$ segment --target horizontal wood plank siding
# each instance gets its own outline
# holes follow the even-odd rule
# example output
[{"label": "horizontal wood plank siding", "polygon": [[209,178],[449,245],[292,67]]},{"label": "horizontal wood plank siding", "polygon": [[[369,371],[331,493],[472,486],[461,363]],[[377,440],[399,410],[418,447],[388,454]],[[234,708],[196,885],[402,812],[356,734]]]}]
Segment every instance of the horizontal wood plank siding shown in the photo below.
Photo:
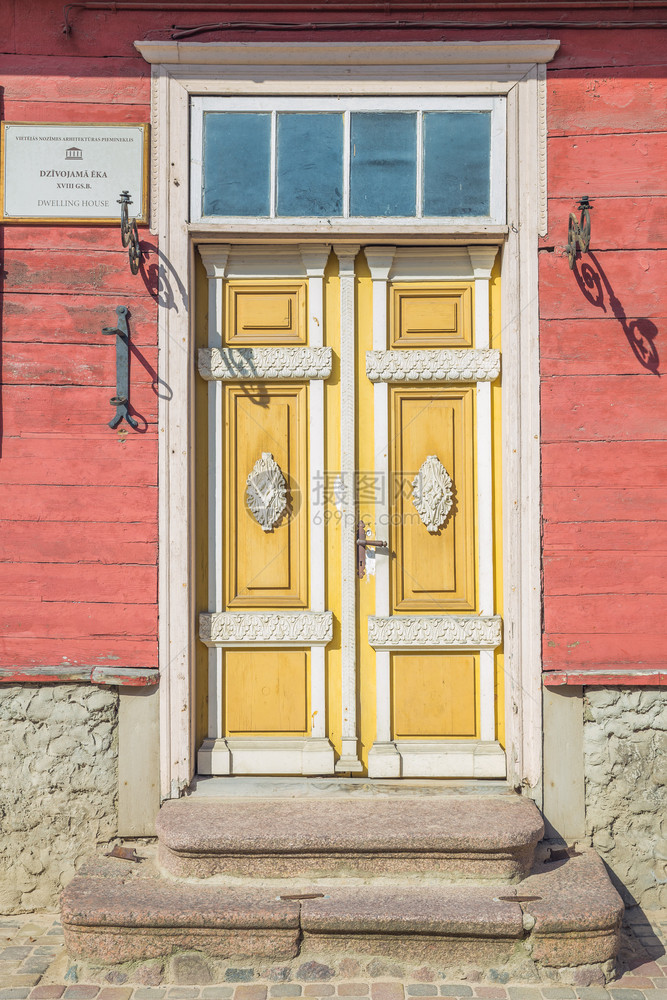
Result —
[{"label": "horizontal wood plank siding", "polygon": [[[4,276],[2,291],[2,476],[0,482],[0,595],[4,621],[0,641],[1,682],[78,680],[106,684],[155,684],[157,677],[157,244],[144,227],[140,233],[145,262],[139,275],[132,277],[117,227],[6,226],[1,236]],[[86,31],[68,51],[48,33],[61,13],[38,1],[12,5],[14,18],[3,18],[3,58],[3,119],[44,122],[147,122],[150,118],[150,70],[133,51],[111,62],[106,48],[95,48]],[[130,403],[140,425],[137,432],[124,423],[114,430],[106,425],[116,410],[108,402],[116,392],[115,338],[102,336],[102,328],[116,325],[116,305],[128,305],[132,350],[130,362]]]},{"label": "horizontal wood plank siding", "polygon": [[667,85],[663,51],[662,59],[651,65],[642,60],[641,65],[620,67],[608,66],[583,69],[552,69],[549,74],[547,93],[549,112],[549,133],[551,137],[584,135],[653,132],[667,129]]},{"label": "horizontal wood plank siding", "polygon": [[[47,345],[76,345],[97,346],[102,335],[98,331],[98,324],[107,325],[114,320],[116,306],[119,302],[118,294],[66,294],[49,292],[48,285],[29,293],[5,293],[3,300],[3,340],[5,344],[13,342],[26,344],[34,342]],[[130,325],[132,348],[156,347],[156,312],[154,299],[132,295]],[[126,266],[126,254],[118,257],[118,266]],[[11,259],[12,251],[8,248],[5,256]],[[7,227],[4,234],[12,231]]]},{"label": "horizontal wood plank siding", "polygon": [[[616,250],[626,251],[630,250],[663,249],[667,246],[667,197],[661,193],[628,197],[598,196],[595,200],[591,241],[593,252]],[[548,197],[548,210],[553,227],[551,232],[541,240],[541,246],[548,247],[551,240],[555,240],[560,250],[567,241],[567,220],[570,212],[574,210],[573,197]]]},{"label": "horizontal wood plank siding", "polygon": [[[653,39],[641,32],[590,32],[585,49],[561,48],[547,78],[548,121],[549,233],[541,240],[540,273],[543,524],[544,665],[546,683],[585,684],[659,684],[667,655],[667,461],[667,407],[663,374],[667,369],[667,285],[661,278],[667,264],[667,175],[665,171],[667,116],[666,32],[662,30]],[[582,193],[593,199],[591,253],[581,256],[573,272],[564,256],[568,216]]]}]

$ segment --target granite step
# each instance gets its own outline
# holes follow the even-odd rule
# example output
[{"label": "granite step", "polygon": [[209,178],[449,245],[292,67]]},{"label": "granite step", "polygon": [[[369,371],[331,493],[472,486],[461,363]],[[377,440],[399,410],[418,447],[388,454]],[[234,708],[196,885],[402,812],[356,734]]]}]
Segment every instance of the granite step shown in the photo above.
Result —
[{"label": "granite step", "polygon": [[300,938],[300,907],[298,901],[277,899],[275,891],[252,885],[229,887],[180,883],[161,874],[149,855],[138,864],[111,857],[93,858],[86,861],[63,892],[61,899],[61,917],[67,950],[71,957],[92,959],[111,964],[163,957],[177,951],[200,951],[211,957],[254,956],[260,959],[287,959],[297,955]]},{"label": "granite step", "polygon": [[295,877],[433,875],[454,880],[469,879],[511,883],[523,879],[531,869],[536,846],[543,833],[543,823],[537,808],[529,799],[507,794],[478,796],[456,795],[341,795],[329,797],[210,798],[196,796],[165,802],[155,823],[159,842],[159,860],[164,870],[178,877],[207,878],[218,875],[241,877]]},{"label": "granite step", "polygon": [[525,970],[529,966],[534,975],[557,979],[552,970],[595,965],[610,974],[617,949],[622,905],[597,854],[591,851],[562,862],[540,864],[522,886],[492,885],[415,884],[412,877],[390,885],[383,880],[346,880],[279,882],[177,881],[161,872],[149,857],[138,864],[108,857],[93,859],[82,867],[62,895],[62,921],[67,951],[74,960],[98,964],[134,963],[196,951],[222,981],[228,969],[250,964],[256,970],[275,962],[295,977],[307,962],[324,963],[335,969],[342,957],[354,956],[365,965],[377,959],[398,960],[405,965],[429,965],[440,970],[453,968]]},{"label": "granite step", "polygon": [[481,887],[444,884],[436,888],[407,886],[396,889],[369,886],[367,891],[342,887],[321,899],[305,899],[301,904],[300,924],[303,933],[302,948],[323,952],[350,952],[358,954],[378,954],[397,958],[409,951],[415,961],[429,960],[451,965],[487,963],[503,965],[523,956],[546,968],[601,964],[613,960],[618,950],[623,905],[599,856],[591,850],[561,862],[541,864],[520,886]]}]

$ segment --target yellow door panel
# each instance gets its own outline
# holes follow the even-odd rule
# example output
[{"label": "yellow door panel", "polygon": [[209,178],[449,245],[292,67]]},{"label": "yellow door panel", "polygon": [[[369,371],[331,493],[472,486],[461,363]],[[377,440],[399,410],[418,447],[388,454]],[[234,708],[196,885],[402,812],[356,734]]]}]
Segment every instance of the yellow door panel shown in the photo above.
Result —
[{"label": "yellow door panel", "polygon": [[390,315],[391,347],[473,347],[472,322],[472,286],[438,282],[419,283],[411,282],[394,282],[390,291]]},{"label": "yellow door panel", "polygon": [[[390,482],[392,486],[391,535],[393,606],[395,612],[440,613],[474,611],[476,606],[476,590],[474,460],[474,387],[457,386],[452,388],[392,388],[390,392]],[[420,471],[428,456],[436,456],[452,480],[451,508],[442,526],[433,532],[424,524],[414,503],[416,478],[426,475]]]},{"label": "yellow door panel", "polygon": [[306,307],[306,282],[280,282],[266,283],[231,281],[226,285],[226,299],[224,344],[233,347],[273,344],[307,344]]},{"label": "yellow door panel", "polygon": [[[339,493],[354,486],[358,494],[355,521],[363,518],[369,538],[389,539],[388,550],[369,550],[365,576],[356,580],[356,700],[360,759],[367,768],[369,750],[377,739],[376,692],[380,679],[376,654],[368,641],[368,617],[378,613],[427,615],[474,614],[479,610],[477,573],[476,386],[458,383],[388,384],[387,390],[389,480],[378,474],[381,461],[375,429],[376,388],[365,375],[366,352],[373,349],[373,282],[363,252],[356,257],[355,273],[357,474],[353,483],[341,477],[341,451],[340,294],[337,257],[332,252],[324,276],[323,343],[333,349],[332,372],[323,385],[325,441],[323,470],[309,468],[310,398],[316,398],[308,382],[224,383],[217,390],[223,401],[224,443],[222,453],[222,598],[209,599],[208,471],[210,384],[197,379],[196,457],[198,472],[197,571],[198,611],[311,610],[309,571],[310,495],[325,497],[325,608],[333,613],[333,638],[325,647],[326,734],[338,754],[342,749],[342,728],[347,709],[343,684],[341,548],[349,527],[341,522]],[[222,688],[211,688],[221,706],[220,727],[228,737],[301,737],[311,735],[310,649],[249,647],[218,652]],[[479,654],[468,650],[434,651],[407,649],[390,653],[391,738],[400,741],[474,740],[480,738]],[[387,347],[393,349],[474,347],[474,282],[420,280],[387,283]],[[307,345],[308,281],[284,277],[232,279],[222,282],[222,339],[225,347]],[[429,532],[415,507],[413,481],[429,455],[436,455],[452,479],[452,508],[439,530]],[[269,453],[286,479],[286,512],[265,532],[249,508],[247,480],[258,460]],[[502,615],[501,380],[492,385],[493,491],[495,613]],[[206,689],[211,653],[200,643],[197,678],[202,692],[198,709],[202,739],[207,727]],[[500,348],[500,280],[497,266],[491,282],[491,347]],[[496,710],[498,739],[504,742],[502,646],[496,652]],[[199,265],[202,335],[197,346],[206,346],[207,277]],[[385,588],[388,565],[390,607],[377,612],[376,582]],[[384,497],[389,501],[389,523],[384,523]]]},{"label": "yellow door panel", "polygon": [[[226,437],[228,448],[224,482],[225,505],[226,603],[229,608],[308,607],[307,553],[307,492],[302,486],[308,482],[307,447],[307,387],[302,385],[264,385],[226,386]],[[286,506],[277,523],[269,530],[265,530],[252,514],[248,501],[248,477],[264,455],[270,455],[284,477],[286,492]],[[269,489],[260,478],[257,489]]]},{"label": "yellow door panel", "polygon": [[477,681],[478,667],[478,654],[460,654],[444,652],[396,654],[392,655],[392,725],[394,738],[476,738],[478,731]]},{"label": "yellow door panel", "polygon": [[226,650],[225,657],[225,715],[227,735],[291,734],[304,736],[308,731],[308,656],[307,650],[260,649]]}]

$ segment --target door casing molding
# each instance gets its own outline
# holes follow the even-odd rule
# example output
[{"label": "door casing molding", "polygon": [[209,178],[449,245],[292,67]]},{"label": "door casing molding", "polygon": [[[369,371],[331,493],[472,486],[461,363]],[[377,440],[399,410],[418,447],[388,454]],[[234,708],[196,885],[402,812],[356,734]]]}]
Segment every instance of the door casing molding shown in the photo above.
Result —
[{"label": "door casing molding", "polygon": [[397,95],[476,94],[507,96],[507,226],[434,227],[428,234],[411,234],[409,227],[378,226],[361,233],[349,221],[337,230],[326,224],[327,239],[398,243],[502,243],[503,445],[503,513],[506,722],[508,781],[541,800],[541,650],[538,236],[546,232],[546,67],[560,45],[556,40],[535,41],[392,43],[229,43],[135,42],[136,48],[152,66],[151,228],[159,234],[159,377],[170,389],[159,401],[159,633],[161,798],[178,797],[193,778],[196,758],[194,722],[194,673],[196,633],[193,570],[194,452],[192,445],[195,365],[194,310],[190,308],[195,242],[247,242],[322,239],[316,230],[306,235],[287,224],[269,235],[261,223],[249,223],[233,233],[205,225],[189,226],[189,106],[191,95],[318,94]]}]

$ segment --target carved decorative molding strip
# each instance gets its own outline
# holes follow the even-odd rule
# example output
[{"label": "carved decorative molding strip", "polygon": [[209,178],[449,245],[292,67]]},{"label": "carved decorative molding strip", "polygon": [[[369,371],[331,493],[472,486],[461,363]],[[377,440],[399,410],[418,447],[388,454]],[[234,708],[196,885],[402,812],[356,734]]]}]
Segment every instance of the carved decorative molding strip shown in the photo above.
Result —
[{"label": "carved decorative molding strip", "polygon": [[200,375],[207,380],[218,380],[233,381],[246,380],[327,379],[331,372],[332,352],[330,347],[278,347],[274,348],[222,348],[200,349],[198,353],[198,367]]},{"label": "carved decorative molding strip", "polygon": [[538,132],[538,219],[538,235],[546,236],[548,229],[547,214],[548,210],[547,195],[547,119],[546,106],[547,102],[546,85],[546,66],[542,64],[537,67]]},{"label": "carved decorative molding strip", "polygon": [[391,616],[387,617],[369,616],[368,623],[369,644],[376,649],[398,649],[407,648],[434,649],[449,649],[464,648],[477,649],[498,647],[502,640],[502,619],[498,616],[483,617],[446,615],[442,616]]},{"label": "carved decorative molding strip", "polygon": [[493,349],[482,350],[466,349],[406,349],[387,351],[366,351],[366,374],[371,382],[465,382],[494,381],[500,373],[500,351]]},{"label": "carved decorative molding strip", "polygon": [[157,234],[159,229],[158,218],[158,207],[159,201],[158,186],[159,182],[160,146],[159,81],[160,71],[157,67],[151,69],[151,119],[150,142],[151,146],[150,175],[150,230],[151,234]]},{"label": "carved decorative molding strip", "polygon": [[287,493],[285,477],[271,453],[262,453],[261,457],[256,462],[246,481],[246,498],[247,506],[265,533],[271,531],[281,518],[285,510],[287,502]]},{"label": "carved decorative molding strip", "polygon": [[452,492],[453,484],[451,478],[443,465],[435,455],[430,455],[425,459],[413,481],[413,490],[412,501],[423,523],[430,533],[436,533],[445,523],[452,506]]},{"label": "carved decorative molding strip", "polygon": [[276,645],[295,645],[299,646],[324,645],[331,641],[333,632],[332,612],[235,612],[202,613],[199,617],[199,637],[208,646]]}]

